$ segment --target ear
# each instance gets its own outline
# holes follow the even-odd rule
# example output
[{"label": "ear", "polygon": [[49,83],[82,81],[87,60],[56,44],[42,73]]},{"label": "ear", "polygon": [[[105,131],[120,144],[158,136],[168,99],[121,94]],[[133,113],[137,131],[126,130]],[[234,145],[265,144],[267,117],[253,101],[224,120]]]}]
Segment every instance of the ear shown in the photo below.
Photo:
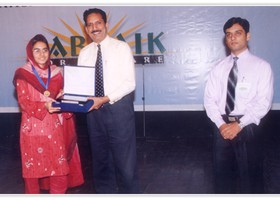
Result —
[{"label": "ear", "polygon": [[248,32],[246,38],[247,41],[249,41],[251,37],[250,32]]},{"label": "ear", "polygon": [[85,26],[85,30],[88,35],[89,35],[89,32],[87,26]]}]

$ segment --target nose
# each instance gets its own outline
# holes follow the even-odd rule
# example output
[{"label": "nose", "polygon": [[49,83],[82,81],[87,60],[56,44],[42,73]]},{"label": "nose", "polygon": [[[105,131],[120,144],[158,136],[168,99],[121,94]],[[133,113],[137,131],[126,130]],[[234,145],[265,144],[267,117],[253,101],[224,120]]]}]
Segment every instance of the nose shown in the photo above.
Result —
[{"label": "nose", "polygon": [[91,23],[90,26],[92,30],[96,30],[97,29],[97,25],[95,23]]},{"label": "nose", "polygon": [[90,23],[90,28],[94,29],[95,27],[96,26],[92,23],[91,25]]},{"label": "nose", "polygon": [[44,53],[43,51],[39,51],[38,53],[40,56],[45,54]]},{"label": "nose", "polygon": [[230,40],[235,40],[236,39],[236,35],[234,34],[229,34],[231,35],[227,35],[227,38]]},{"label": "nose", "polygon": [[232,40],[236,39],[236,35],[234,34],[232,34],[231,38]]}]

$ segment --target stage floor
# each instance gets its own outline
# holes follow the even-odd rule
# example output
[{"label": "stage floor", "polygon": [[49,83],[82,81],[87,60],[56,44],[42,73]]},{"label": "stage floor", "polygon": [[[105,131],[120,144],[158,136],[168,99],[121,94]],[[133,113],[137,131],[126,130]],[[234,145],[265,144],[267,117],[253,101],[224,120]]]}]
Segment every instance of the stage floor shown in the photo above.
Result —
[{"label": "stage floor", "polygon": [[[202,112],[190,113],[179,112],[175,113],[165,112],[167,113],[147,113],[145,117],[147,121],[143,130],[142,113],[137,113],[136,121],[137,133],[137,150],[140,185],[143,194],[213,194],[212,153],[212,136],[208,124],[204,122],[205,116]],[[24,194],[24,186],[21,173],[18,126],[20,117],[18,114],[0,114],[1,121],[0,150],[0,194]],[[266,141],[266,159],[269,163],[267,169],[269,177],[267,185],[271,187],[269,193],[280,194],[280,186],[279,179],[280,175],[279,132],[279,126],[276,117],[280,116],[279,112],[271,112],[266,121],[266,129],[271,128],[266,132],[276,134],[268,134]],[[85,182],[83,185],[68,190],[67,194],[95,194],[92,184],[91,163],[91,156],[89,147],[85,121],[82,116],[78,116],[78,142]]]}]

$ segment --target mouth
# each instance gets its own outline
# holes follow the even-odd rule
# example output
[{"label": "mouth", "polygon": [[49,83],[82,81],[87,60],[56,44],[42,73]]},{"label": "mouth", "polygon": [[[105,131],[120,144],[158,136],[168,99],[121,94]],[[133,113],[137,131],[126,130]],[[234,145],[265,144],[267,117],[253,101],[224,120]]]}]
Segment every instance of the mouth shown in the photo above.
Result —
[{"label": "mouth", "polygon": [[231,45],[234,46],[239,44],[236,42],[232,42]]},{"label": "mouth", "polygon": [[102,32],[99,30],[97,30],[95,31],[90,32],[94,35],[96,35]]},{"label": "mouth", "polygon": [[39,57],[38,60],[42,61],[46,60],[46,57]]}]

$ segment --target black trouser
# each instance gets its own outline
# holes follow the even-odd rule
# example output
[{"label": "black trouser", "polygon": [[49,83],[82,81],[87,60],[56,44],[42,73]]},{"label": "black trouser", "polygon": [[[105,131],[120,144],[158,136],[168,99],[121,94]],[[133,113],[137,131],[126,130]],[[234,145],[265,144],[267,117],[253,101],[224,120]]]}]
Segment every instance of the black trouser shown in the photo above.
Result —
[{"label": "black trouser", "polygon": [[88,128],[92,153],[93,167],[93,179],[96,192],[101,194],[118,193],[139,193],[137,172],[136,155],[136,144],[135,123],[133,103],[132,95],[128,95],[112,105],[108,103],[98,110],[94,110],[87,115],[87,124]]},{"label": "black trouser", "polygon": [[225,140],[221,135],[219,130],[215,125],[214,138],[214,164],[215,186],[215,193],[226,193],[224,194],[241,193],[246,194],[263,193],[263,160],[262,141],[261,132],[255,124],[251,124],[242,129],[242,130],[234,140]]}]

